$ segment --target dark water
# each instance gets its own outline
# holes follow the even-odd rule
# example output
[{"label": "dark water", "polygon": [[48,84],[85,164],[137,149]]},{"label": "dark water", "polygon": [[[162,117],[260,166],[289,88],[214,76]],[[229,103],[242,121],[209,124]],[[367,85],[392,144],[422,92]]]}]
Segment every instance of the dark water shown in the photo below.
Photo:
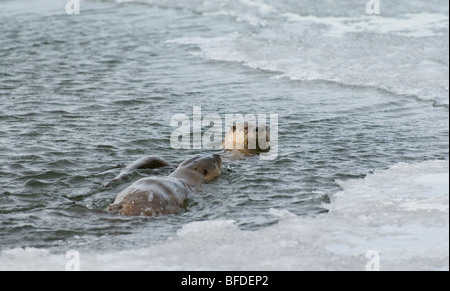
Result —
[{"label": "dark water", "polygon": [[[299,216],[314,216],[327,211],[321,205],[329,202],[329,195],[339,190],[336,181],[363,177],[374,169],[383,169],[400,162],[417,162],[448,158],[449,135],[448,106],[434,106],[432,102],[400,95],[371,86],[354,86],[318,80],[304,81],[276,78],[273,72],[244,66],[239,62],[230,62],[199,57],[200,47],[167,41],[183,37],[215,37],[236,32],[264,29],[244,22],[171,6],[107,2],[83,2],[82,14],[69,16],[64,13],[64,5],[43,4],[37,8],[22,1],[1,1],[0,10],[0,248],[7,249],[16,247],[114,249],[132,246],[144,246],[171,236],[183,225],[192,221],[233,218],[241,229],[255,230],[277,223],[277,218],[269,214],[269,208],[285,209]],[[261,161],[257,156],[230,163],[218,179],[203,187],[202,193],[191,197],[187,209],[179,215],[155,218],[115,216],[104,211],[118,193],[132,182],[147,175],[170,174],[169,170],[135,172],[127,181],[110,190],[102,186],[119,173],[124,166],[146,155],[157,155],[176,163],[196,154],[210,153],[203,150],[174,150],[170,145],[171,117],[179,112],[191,116],[193,106],[201,106],[203,114],[279,114],[279,155],[275,161]]]}]

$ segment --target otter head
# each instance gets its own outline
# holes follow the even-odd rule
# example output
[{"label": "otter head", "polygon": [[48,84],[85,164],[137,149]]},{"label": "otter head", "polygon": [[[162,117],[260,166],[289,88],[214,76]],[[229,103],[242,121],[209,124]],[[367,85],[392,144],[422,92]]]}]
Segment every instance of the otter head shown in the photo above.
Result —
[{"label": "otter head", "polygon": [[196,156],[185,161],[179,166],[176,172],[180,172],[177,174],[187,176],[192,179],[198,182],[207,182],[212,180],[221,173],[222,165],[222,160],[220,156],[215,154],[211,156],[200,157],[202,156]]},{"label": "otter head", "polygon": [[222,144],[224,150],[239,150],[245,152],[256,153],[270,151],[270,131],[267,125],[258,125],[252,122],[245,122],[243,123],[238,123],[232,126],[229,131],[226,135],[224,139]]}]

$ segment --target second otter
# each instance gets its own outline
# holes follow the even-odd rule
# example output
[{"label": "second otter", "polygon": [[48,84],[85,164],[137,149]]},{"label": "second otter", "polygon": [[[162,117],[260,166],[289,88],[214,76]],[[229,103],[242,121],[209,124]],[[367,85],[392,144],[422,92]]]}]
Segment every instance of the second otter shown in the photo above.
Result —
[{"label": "second otter", "polygon": [[270,131],[268,126],[258,125],[252,122],[244,122],[232,126],[229,131],[226,135],[222,143],[223,149],[226,151],[232,151],[242,153],[248,155],[253,155],[258,154],[262,152],[266,152],[270,151]]}]

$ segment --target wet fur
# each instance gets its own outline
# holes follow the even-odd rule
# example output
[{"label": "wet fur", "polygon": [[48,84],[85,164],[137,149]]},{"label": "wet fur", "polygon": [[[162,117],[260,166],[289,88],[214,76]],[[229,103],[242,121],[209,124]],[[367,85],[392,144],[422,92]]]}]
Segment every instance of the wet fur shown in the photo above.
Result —
[{"label": "wet fur", "polygon": [[247,122],[243,123],[239,123],[232,126],[229,131],[226,135],[223,141],[222,146],[225,151],[230,151],[239,152],[246,155],[253,155],[257,154],[261,152],[266,152],[270,150],[270,131],[267,126],[257,125],[252,122]]},{"label": "wet fur", "polygon": [[112,205],[108,206],[108,210],[117,212],[122,215],[133,216],[141,215],[150,216],[154,216],[170,214],[176,214],[185,207],[187,198],[189,194],[199,189],[202,184],[215,178],[221,171],[222,161],[219,155],[214,155],[205,157],[196,156],[183,162],[172,174],[167,177],[153,177],[141,179],[131,185],[119,194]]}]

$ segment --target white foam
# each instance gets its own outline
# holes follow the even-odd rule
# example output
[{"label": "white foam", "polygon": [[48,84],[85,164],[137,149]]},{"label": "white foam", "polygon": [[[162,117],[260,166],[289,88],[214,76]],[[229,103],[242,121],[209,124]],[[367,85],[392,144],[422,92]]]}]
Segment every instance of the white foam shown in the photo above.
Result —
[{"label": "white foam", "polygon": [[395,33],[408,36],[416,37],[435,36],[438,30],[447,28],[449,24],[449,19],[446,15],[435,13],[426,13],[406,14],[401,17],[384,17],[380,16],[376,17],[367,15],[358,17],[318,17],[313,15],[303,16],[296,14],[287,12],[282,15],[289,21],[305,23],[326,25],[328,30],[327,35],[332,36],[339,37],[346,33],[366,32],[371,33],[375,32],[380,33]]},{"label": "white foam", "polygon": [[[317,80],[334,82],[348,86],[371,87],[388,91],[395,94],[413,96],[420,99],[433,101],[440,105],[448,106],[448,58],[439,52],[443,49],[437,47],[428,49],[423,53],[423,47],[411,46],[407,48],[389,46],[390,42],[395,41],[392,35],[387,35],[384,42],[377,42],[370,46],[370,41],[363,44],[368,47],[356,48],[362,44],[354,43],[355,47],[344,41],[334,41],[324,36],[312,38],[308,41],[296,42],[294,38],[291,42],[262,37],[256,37],[236,32],[224,36],[207,38],[201,37],[191,37],[172,39],[167,42],[196,46],[201,49],[191,54],[210,60],[229,62],[238,62],[248,67],[261,70],[270,71],[292,80],[309,81]],[[342,24],[342,29],[349,29]]]},{"label": "white foam", "polygon": [[[325,205],[331,211],[318,217],[299,217],[284,209],[267,209],[272,214],[280,219],[278,224],[255,231],[240,230],[234,220],[218,220],[193,222],[182,226],[175,236],[163,242],[151,245],[146,248],[106,252],[80,252],[80,269],[85,270],[364,270],[369,260],[365,255],[370,249],[379,253],[381,270],[449,270],[449,161],[430,161],[417,164],[398,164],[385,171],[377,171],[363,179],[340,181],[342,190],[332,196],[332,203]],[[36,269],[63,270],[68,260],[64,255],[33,248],[19,249],[0,251],[0,270],[17,270]]]},{"label": "white foam", "polygon": [[240,0],[240,2],[248,6],[252,7],[256,7],[259,11],[260,12],[264,14],[274,13],[277,12],[277,9],[272,6],[265,3],[252,0]]},{"label": "white foam", "polygon": [[430,12],[400,14],[396,16],[356,14],[350,17],[346,16],[304,15],[278,9],[261,0],[241,0],[239,1],[222,1],[220,6],[214,1],[206,1],[208,8],[194,8],[208,15],[227,15],[239,21],[262,27],[251,33],[233,33],[221,36],[200,38],[196,37],[175,39],[170,42],[198,46],[200,50],[191,53],[209,60],[232,62],[239,62],[251,68],[275,72],[281,77],[304,81],[330,81],[349,86],[372,87],[400,95],[412,96],[419,99],[433,101],[438,105],[449,106],[448,46],[441,39],[448,39],[449,16],[445,14]]},{"label": "white foam", "polygon": [[44,249],[30,248],[14,248],[16,249],[4,250],[0,252],[0,271],[8,271],[13,270],[18,271],[35,270],[39,271],[50,270],[64,270],[66,262],[65,261],[65,254],[60,257],[51,254],[50,251]]}]

